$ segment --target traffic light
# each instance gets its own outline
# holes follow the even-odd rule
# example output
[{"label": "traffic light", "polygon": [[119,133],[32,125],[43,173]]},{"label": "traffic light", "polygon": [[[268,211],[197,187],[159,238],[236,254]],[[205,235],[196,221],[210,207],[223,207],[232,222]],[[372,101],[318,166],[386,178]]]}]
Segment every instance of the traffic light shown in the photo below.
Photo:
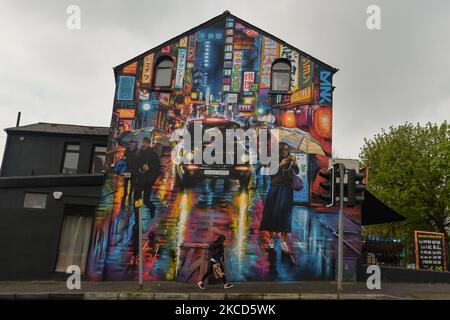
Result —
[{"label": "traffic light", "polygon": [[336,171],[334,167],[329,168],[326,172],[319,171],[319,175],[327,180],[326,182],[321,182],[319,183],[320,187],[324,189],[326,191],[320,193],[319,196],[326,204],[327,208],[334,205],[335,197],[335,188],[336,182],[335,171]]},{"label": "traffic light", "polygon": [[364,201],[364,194],[365,186],[362,182],[365,176],[364,173],[357,172],[352,169],[347,171],[347,204],[350,208]]}]

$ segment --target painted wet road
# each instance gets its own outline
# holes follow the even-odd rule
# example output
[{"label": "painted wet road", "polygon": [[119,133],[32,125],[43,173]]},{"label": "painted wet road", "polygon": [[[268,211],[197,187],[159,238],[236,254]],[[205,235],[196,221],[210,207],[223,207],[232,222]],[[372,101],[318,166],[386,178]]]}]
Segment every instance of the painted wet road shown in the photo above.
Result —
[{"label": "painted wet road", "polygon": [[[222,234],[226,235],[225,250],[225,270],[230,281],[294,281],[333,278],[335,246],[336,241],[333,229],[325,222],[330,220],[322,214],[318,214],[311,208],[300,206],[294,206],[292,217],[292,231],[289,237],[290,256],[280,251],[281,242],[277,237],[275,249],[268,249],[268,232],[259,230],[265,196],[268,189],[268,178],[253,175],[248,189],[241,188],[238,181],[221,179],[199,181],[188,188],[176,185],[173,168],[166,167],[163,177],[154,185],[151,198],[157,209],[153,219],[144,205],[142,219],[144,262],[144,280],[174,280],[182,282],[196,282],[206,272],[208,257],[208,244]],[[122,177],[113,176],[117,189],[105,195],[105,203],[113,203],[112,208],[103,208],[105,214],[97,219],[94,242],[96,249],[95,256],[91,256],[90,262],[91,278],[107,280],[137,280],[138,266],[130,263],[132,254],[133,242],[138,237],[132,233],[135,220],[131,197],[125,197]],[[335,214],[325,214],[333,221]]]}]

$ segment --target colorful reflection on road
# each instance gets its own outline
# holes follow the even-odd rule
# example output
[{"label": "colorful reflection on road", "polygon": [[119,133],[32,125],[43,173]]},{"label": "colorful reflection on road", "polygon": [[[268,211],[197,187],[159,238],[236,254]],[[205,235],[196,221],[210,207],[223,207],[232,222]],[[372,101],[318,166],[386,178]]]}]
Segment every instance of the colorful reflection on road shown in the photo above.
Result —
[{"label": "colorful reflection on road", "polygon": [[[333,278],[336,237],[329,222],[336,213],[318,214],[311,207],[295,206],[293,210],[292,223],[292,231],[289,238],[289,244],[292,250],[291,256],[282,253],[280,249],[280,240],[276,239],[276,249],[269,250],[268,245],[269,233],[259,229],[267,187],[262,179],[252,179],[248,189],[239,188],[239,181],[217,180],[204,180],[189,188],[181,188],[176,185],[172,170],[168,169],[153,188],[152,199],[158,209],[153,219],[144,205],[142,221],[144,262],[144,280],[174,280],[184,282],[195,282],[206,271],[208,258],[208,244],[222,234],[227,237],[225,267],[230,281],[289,281]],[[99,205],[94,232],[89,262],[89,277],[93,280],[136,280],[138,275],[137,265],[130,264],[130,258],[132,254],[134,215],[131,198],[124,196],[122,177],[113,176],[105,187],[103,204]],[[118,186],[114,191],[110,189],[113,182]]]}]

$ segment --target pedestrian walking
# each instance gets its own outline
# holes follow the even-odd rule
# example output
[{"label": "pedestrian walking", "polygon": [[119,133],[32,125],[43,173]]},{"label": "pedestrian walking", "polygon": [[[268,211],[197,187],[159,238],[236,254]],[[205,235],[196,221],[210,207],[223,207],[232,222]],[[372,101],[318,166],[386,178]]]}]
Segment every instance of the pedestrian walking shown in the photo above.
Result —
[{"label": "pedestrian walking", "polygon": [[203,275],[202,279],[198,283],[199,289],[205,289],[205,281],[210,275],[214,273],[215,277],[221,279],[224,285],[224,289],[228,289],[234,286],[228,283],[226,278],[225,271],[223,266],[224,258],[224,246],[225,236],[221,234],[215,241],[211,243],[210,248],[210,258],[207,272]]}]

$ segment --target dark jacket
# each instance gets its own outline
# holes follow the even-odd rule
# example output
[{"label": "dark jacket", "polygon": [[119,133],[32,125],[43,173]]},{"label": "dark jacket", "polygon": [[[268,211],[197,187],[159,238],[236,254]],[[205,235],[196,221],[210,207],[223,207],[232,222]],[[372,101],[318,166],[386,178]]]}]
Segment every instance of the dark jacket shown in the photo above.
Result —
[{"label": "dark jacket", "polygon": [[[276,186],[292,186],[293,180],[293,173],[297,174],[299,173],[299,169],[297,165],[293,163],[290,169],[287,167],[282,167],[280,166],[277,173],[276,174],[271,176],[271,185]],[[280,163],[281,161],[283,159],[280,159]]]},{"label": "dark jacket", "polygon": [[[143,150],[140,149],[136,154],[136,162],[138,170],[138,183],[141,185],[153,185],[156,180],[161,172],[161,164],[159,156],[153,149],[149,148]],[[144,171],[143,166],[146,165],[149,167],[149,171]]]},{"label": "dark jacket", "polygon": [[138,173],[138,166],[136,157],[138,150],[134,150],[133,152],[130,148],[127,148],[124,153],[124,157],[127,163],[127,167],[125,171],[131,173],[133,177],[136,177]]},{"label": "dark jacket", "polygon": [[210,253],[211,259],[214,259],[216,263],[217,262],[223,262],[224,258],[224,249],[223,244],[219,244],[214,242],[210,244]]}]

